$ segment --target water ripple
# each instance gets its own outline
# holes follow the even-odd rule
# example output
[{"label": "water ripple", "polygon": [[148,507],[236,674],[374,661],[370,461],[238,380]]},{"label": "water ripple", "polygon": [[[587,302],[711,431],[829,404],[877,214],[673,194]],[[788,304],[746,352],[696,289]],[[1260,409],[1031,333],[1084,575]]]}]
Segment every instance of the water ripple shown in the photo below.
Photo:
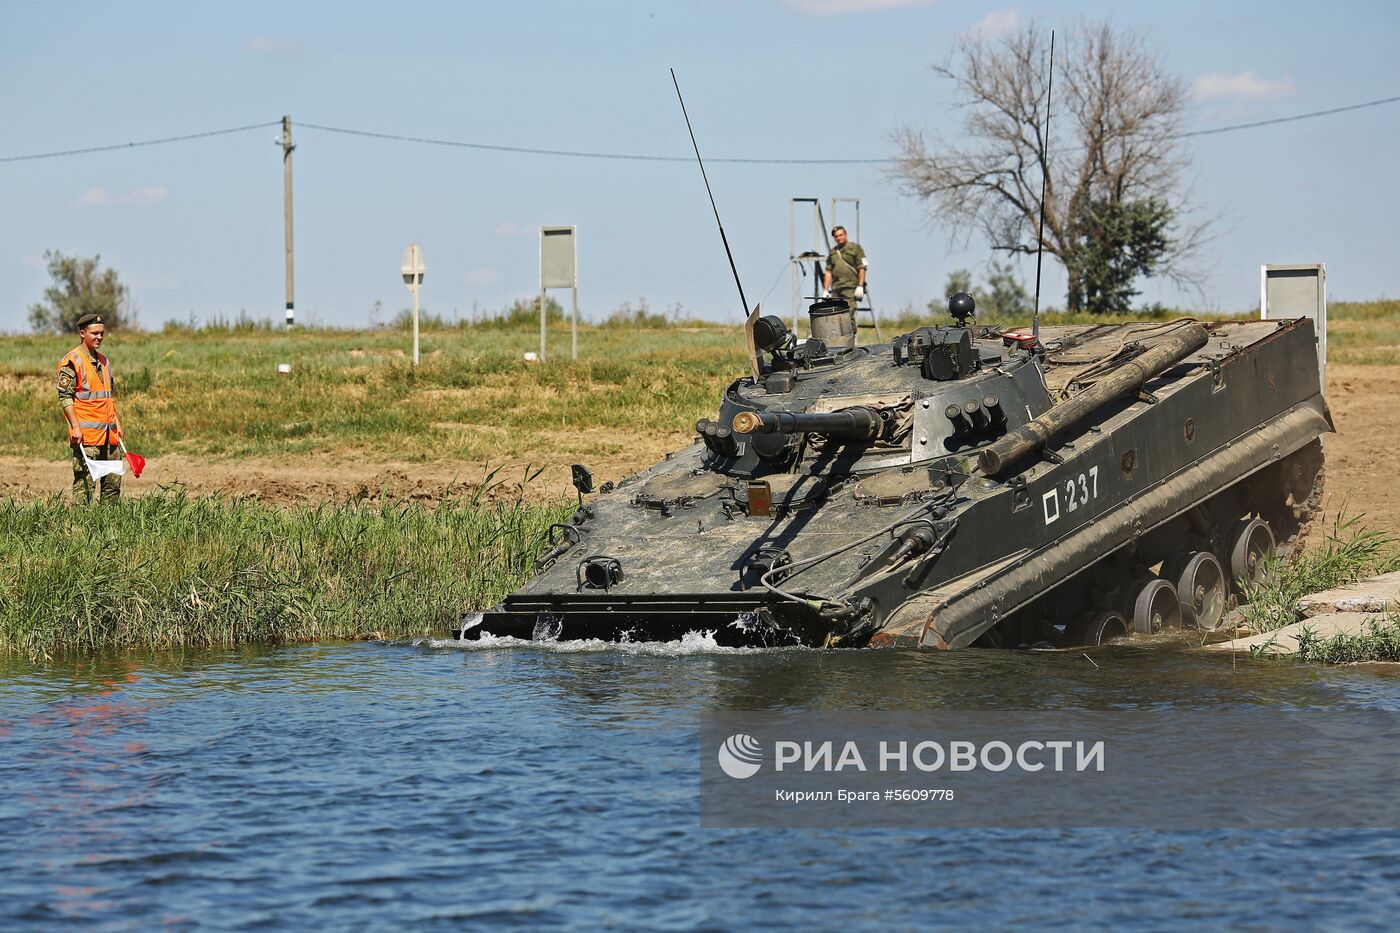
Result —
[{"label": "water ripple", "polygon": [[766,651],[727,649],[695,637],[666,645],[430,641],[58,659],[45,666],[9,659],[0,694],[0,896],[9,917],[25,927],[110,926],[536,926],[672,929],[770,927],[1116,927],[1140,929],[1327,924],[1340,927],[1388,926],[1396,907],[1400,838],[1383,832],[1163,833],[1119,831],[701,831],[694,745],[700,711],[708,709],[1160,709],[1243,706],[1400,708],[1400,679],[1364,670],[1222,663],[1173,649],[1110,648],[1094,653],[1095,667],[1076,654]]}]

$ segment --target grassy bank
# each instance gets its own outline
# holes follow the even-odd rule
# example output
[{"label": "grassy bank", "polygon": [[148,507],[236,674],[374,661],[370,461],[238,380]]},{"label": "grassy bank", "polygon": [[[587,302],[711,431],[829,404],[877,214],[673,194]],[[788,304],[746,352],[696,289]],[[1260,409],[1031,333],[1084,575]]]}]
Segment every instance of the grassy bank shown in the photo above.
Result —
[{"label": "grassy bank", "polygon": [[1400,569],[1400,539],[1389,533],[1365,527],[1361,522],[1362,516],[1349,517],[1339,514],[1320,547],[1311,547],[1284,560],[1275,561],[1270,567],[1263,584],[1246,589],[1247,604],[1243,606],[1243,627],[1255,633],[1270,632],[1298,621],[1295,604],[1304,596]]},{"label": "grassy bank", "polygon": [[414,504],[277,509],[248,502],[176,495],[125,499],[115,508],[80,508],[52,499],[22,504],[0,500],[0,649],[40,656],[68,649],[227,645],[443,634],[461,611],[488,606],[530,576],[548,524],[565,519],[572,507],[481,496],[428,511]]},{"label": "grassy bank", "polygon": [[[379,456],[411,461],[483,461],[600,458],[625,452],[638,434],[682,444],[698,418],[713,415],[722,388],[744,370],[742,330],[733,324],[634,327],[582,326],[579,361],[568,360],[569,329],[558,325],[550,331],[551,360],[544,365],[524,363],[523,354],[538,347],[537,329],[496,323],[426,329],[422,336],[422,363],[415,374],[409,364],[408,335],[396,330],[265,330],[253,327],[174,328],[162,333],[116,333],[105,346],[117,371],[119,401],[127,427],[144,455],[185,454],[201,458],[296,455]],[[66,457],[53,383],[55,363],[74,342],[69,337],[0,337],[0,449],[9,454],[57,459]],[[1331,306],[1331,358],[1333,362],[1400,362],[1400,300]],[[1119,318],[1048,314],[1045,324],[1112,322]],[[922,316],[885,324],[885,337],[930,320]],[[291,363],[291,376],[277,375],[278,363]]]},{"label": "grassy bank", "polygon": [[1353,635],[1341,633],[1328,637],[1321,636],[1304,627],[1298,635],[1298,660],[1333,664],[1367,662],[1400,662],[1400,614],[1392,612],[1383,620],[1368,622],[1363,632]]},{"label": "grassy bank", "polygon": [[[720,389],[742,368],[742,332],[717,326],[701,328],[584,328],[579,361],[568,360],[568,329],[553,331],[549,364],[526,364],[522,354],[538,348],[538,331],[487,327],[426,332],[421,339],[422,364],[413,373],[406,336],[391,331],[191,332],[113,335],[105,348],[114,365],[122,420],[146,457],[177,453],[203,457],[370,453],[410,460],[539,459],[540,450],[586,450],[605,455],[622,450],[627,436],[639,431],[689,432],[695,420],[715,407]],[[56,337],[0,338],[0,448],[11,454],[56,457],[64,455],[53,375],[56,363],[72,340]],[[291,363],[291,376],[277,374],[278,363]]]},{"label": "grassy bank", "polygon": [[[1301,597],[1400,569],[1400,537],[1363,526],[1358,518],[1337,517],[1322,546],[1312,548],[1271,564],[1263,584],[1246,589],[1242,627],[1256,633],[1271,632],[1299,621],[1296,606]],[[1356,635],[1320,636],[1304,627],[1299,634],[1297,659],[1304,662],[1341,663],[1368,661],[1400,661],[1400,617],[1391,612],[1386,621],[1368,625],[1366,631]]]}]

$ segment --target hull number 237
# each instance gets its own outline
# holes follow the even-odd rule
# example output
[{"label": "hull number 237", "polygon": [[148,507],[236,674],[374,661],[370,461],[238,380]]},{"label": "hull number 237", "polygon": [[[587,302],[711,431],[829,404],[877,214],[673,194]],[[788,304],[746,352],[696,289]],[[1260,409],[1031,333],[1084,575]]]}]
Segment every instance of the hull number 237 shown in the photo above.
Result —
[{"label": "hull number 237", "polygon": [[1059,519],[1062,513],[1072,513],[1082,506],[1086,506],[1098,496],[1097,482],[1099,470],[1098,466],[1093,466],[1088,471],[1077,476],[1070,476],[1042,495],[1044,521],[1047,526]]}]

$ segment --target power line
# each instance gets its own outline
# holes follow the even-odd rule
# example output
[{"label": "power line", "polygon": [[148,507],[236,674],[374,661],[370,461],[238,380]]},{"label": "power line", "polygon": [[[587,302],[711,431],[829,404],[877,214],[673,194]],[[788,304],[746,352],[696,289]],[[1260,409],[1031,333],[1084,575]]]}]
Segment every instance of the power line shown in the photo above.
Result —
[{"label": "power line", "polygon": [[1290,116],[1203,130],[1193,131],[1175,134],[1174,138],[1188,138],[1291,122],[1373,107],[1400,101],[1400,95],[1356,104]]},{"label": "power line", "polygon": [[27,161],[157,145],[232,134],[280,125],[280,120],[218,130],[140,141],[51,152],[30,154],[17,156],[0,157],[0,163]]},{"label": "power line", "polygon": [[[689,163],[690,157],[540,148],[491,144],[395,134],[300,122],[298,126],[319,131],[368,138],[487,151],[563,157],[672,163]],[[116,144],[23,155],[0,157],[0,163],[21,162],[159,145],[232,134],[281,125],[279,120],[218,130]],[[1400,95],[1343,106],[1282,117],[1174,134],[1171,138],[1185,139],[1300,121],[1400,102]],[[804,158],[800,159],[731,157],[711,159],[711,163],[785,165],[871,165],[890,164],[899,160],[888,158]]]},{"label": "power line", "polygon": [[[499,152],[581,158],[677,163],[688,163],[693,161],[692,157],[553,149],[500,145],[394,134],[330,126],[298,121],[298,127],[333,133],[386,140]],[[894,161],[889,159],[786,159],[742,158],[712,158],[711,162],[738,164],[799,164],[822,165],[845,164],[876,164]]]},{"label": "power line", "polygon": [[[322,131],[371,138],[480,150],[565,157],[660,162],[690,162],[689,157],[551,149],[498,145],[394,134],[337,127],[301,122],[299,126]],[[1174,134],[1169,138],[1184,139],[1304,120],[1393,103],[1400,101],[1400,95],[1350,105],[1283,117]],[[890,158],[834,159],[717,158],[712,158],[711,163],[797,165],[859,165],[890,164],[899,160]]]}]

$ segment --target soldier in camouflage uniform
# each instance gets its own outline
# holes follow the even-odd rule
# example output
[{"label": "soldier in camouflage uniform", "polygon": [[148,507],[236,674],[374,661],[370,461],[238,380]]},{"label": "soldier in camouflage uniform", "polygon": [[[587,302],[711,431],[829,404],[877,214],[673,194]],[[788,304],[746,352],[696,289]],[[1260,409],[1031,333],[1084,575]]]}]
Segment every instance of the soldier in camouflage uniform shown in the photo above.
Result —
[{"label": "soldier in camouflage uniform", "polygon": [[[123,454],[119,445],[123,435],[115,409],[111,371],[107,360],[99,349],[105,337],[105,323],[98,314],[86,314],[77,321],[81,343],[59,362],[57,386],[74,458],[72,491],[75,502],[91,502],[95,484],[82,456],[83,450],[91,460],[119,460]],[[113,503],[120,497],[121,475],[106,475],[100,480],[100,502]]]},{"label": "soldier in camouflage uniform", "polygon": [[868,264],[865,253],[860,245],[849,241],[846,230],[843,226],[835,226],[831,232],[836,244],[827,257],[824,281],[824,289],[828,295],[846,300],[853,313],[863,298]]}]

